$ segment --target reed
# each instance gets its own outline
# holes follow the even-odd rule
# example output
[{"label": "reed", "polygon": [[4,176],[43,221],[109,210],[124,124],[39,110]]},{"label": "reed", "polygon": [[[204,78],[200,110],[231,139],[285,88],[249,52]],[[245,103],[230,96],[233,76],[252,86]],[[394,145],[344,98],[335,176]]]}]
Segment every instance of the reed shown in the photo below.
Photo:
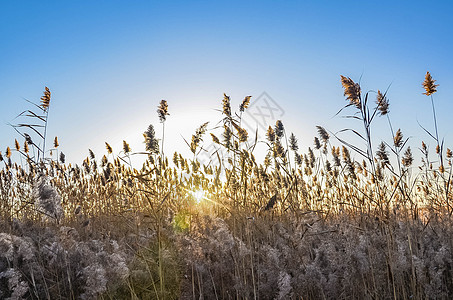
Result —
[{"label": "reed", "polygon": [[[0,298],[53,299],[57,298],[80,299],[333,299],[445,299],[453,297],[452,240],[452,152],[439,136],[433,98],[438,86],[428,72],[422,85],[426,95],[430,97],[434,121],[434,133],[425,130],[435,142],[435,150],[432,154],[428,143],[421,142],[422,161],[419,166],[413,152],[414,146],[400,128],[394,132],[390,118],[388,92],[377,91],[375,100],[371,101],[372,92],[362,93],[362,87],[348,77],[340,76],[347,103],[340,112],[360,123],[335,133],[319,125],[313,145],[303,152],[295,135],[287,133],[282,121],[269,125],[264,142],[268,151],[263,163],[255,159],[254,150],[258,140],[243,127],[242,116],[250,104],[251,96],[244,97],[234,113],[232,99],[225,94],[221,102],[219,125],[211,128],[204,122],[187,142],[193,156],[187,159],[175,151],[170,161],[164,154],[164,134],[161,146],[151,123],[144,133],[145,151],[135,153],[126,141],[118,153],[106,142],[106,155],[96,156],[90,149],[80,166],[65,162],[58,139],[54,139],[52,151],[56,151],[58,160],[46,157],[45,138],[51,91],[46,88],[40,104],[35,106],[40,114],[27,111],[20,115],[36,122],[14,126],[24,141],[19,138],[0,155],[0,262]],[[375,117],[387,118],[391,132],[388,141],[375,140],[372,133]],[[217,150],[209,162],[199,162],[199,155],[209,141],[205,137],[208,132]],[[168,102],[161,100],[157,113],[163,128],[168,114]],[[141,167],[132,166],[130,155],[147,155]],[[364,142],[362,148],[348,140],[348,133]]]}]

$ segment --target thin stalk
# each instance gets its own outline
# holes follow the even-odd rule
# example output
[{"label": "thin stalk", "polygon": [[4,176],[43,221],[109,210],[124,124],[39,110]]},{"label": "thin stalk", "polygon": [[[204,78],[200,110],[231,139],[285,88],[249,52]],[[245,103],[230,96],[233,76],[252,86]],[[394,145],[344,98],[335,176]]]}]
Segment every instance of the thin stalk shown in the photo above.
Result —
[{"label": "thin stalk", "polygon": [[165,130],[165,124],[163,121],[162,124],[163,129],[162,136],[162,144],[161,149],[162,157],[164,157],[164,146]]},{"label": "thin stalk", "polygon": [[[48,115],[50,107],[47,107],[46,112],[45,123],[44,127],[43,144],[42,155],[43,155],[42,159],[44,159],[45,153],[46,140],[46,136],[48,120]],[[37,160],[39,163],[39,159],[40,153],[38,148],[38,160]]]}]

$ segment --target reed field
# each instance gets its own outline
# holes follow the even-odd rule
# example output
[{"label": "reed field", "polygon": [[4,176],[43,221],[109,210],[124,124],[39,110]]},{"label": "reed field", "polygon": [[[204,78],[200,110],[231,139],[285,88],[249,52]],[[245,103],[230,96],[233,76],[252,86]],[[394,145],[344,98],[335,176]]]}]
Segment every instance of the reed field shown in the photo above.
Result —
[{"label": "reed field", "polygon": [[[219,123],[211,130],[205,122],[186,141],[192,154],[189,158],[163,147],[169,137],[156,134],[156,128],[165,133],[165,123],[171,112],[171,104],[162,99],[157,110],[160,123],[144,128],[144,149],[134,152],[125,139],[122,149],[113,149],[107,142],[105,153],[95,153],[88,149],[86,159],[78,164],[67,163],[57,138],[47,136],[48,117],[52,103],[50,90],[46,88],[39,104],[30,103],[12,126],[17,131],[17,139],[10,145],[0,145],[0,299],[453,299],[453,228],[452,153],[438,132],[436,114],[436,93],[438,85],[427,72],[420,89],[432,107],[432,124],[420,129],[427,138],[425,142],[406,139],[410,134],[392,126],[391,103],[386,91],[363,92],[359,84],[347,76],[340,76],[346,102],[338,104],[339,115],[351,118],[351,127],[341,130],[316,126],[318,134],[309,150],[299,149],[297,137],[280,121],[270,124],[263,141],[243,127],[242,118],[252,99],[249,95],[236,103],[226,94],[219,103]],[[390,142],[376,140],[372,134],[373,122],[378,118],[386,118]],[[209,161],[201,163],[198,158],[206,143],[213,143],[216,150]],[[255,159],[255,148],[258,143],[266,144],[267,154],[262,162]],[[136,154],[146,158],[142,166],[132,166],[131,159]]]}]

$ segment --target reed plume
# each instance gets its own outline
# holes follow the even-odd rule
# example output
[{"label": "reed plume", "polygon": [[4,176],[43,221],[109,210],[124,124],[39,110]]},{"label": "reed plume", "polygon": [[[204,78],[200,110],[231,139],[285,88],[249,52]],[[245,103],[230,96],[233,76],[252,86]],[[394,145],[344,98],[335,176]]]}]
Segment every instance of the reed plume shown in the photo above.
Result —
[{"label": "reed plume", "polygon": [[436,79],[434,81],[430,73],[431,72],[427,72],[425,76],[425,79],[422,85],[426,92],[422,94],[429,96],[437,92],[437,86],[440,86],[437,84],[435,84]]},{"label": "reed plume", "polygon": [[326,130],[326,129],[321,126],[316,126],[318,133],[319,136],[322,140],[324,144],[327,144],[329,140],[330,136]]},{"label": "reed plume", "polygon": [[376,99],[377,109],[380,115],[387,115],[389,111],[389,102],[387,98],[384,94],[383,95],[379,89],[377,95]]},{"label": "reed plume", "polygon": [[403,166],[407,167],[411,166],[413,162],[413,158],[412,154],[411,149],[409,146],[406,150],[402,159],[402,162]]},{"label": "reed plume", "polygon": [[124,140],[123,141],[123,150],[125,154],[127,154],[131,152],[131,149],[129,144]]},{"label": "reed plume", "polygon": [[283,124],[281,120],[277,120],[276,122],[275,129],[275,133],[278,138],[282,138],[284,134],[284,128]]},{"label": "reed plume", "polygon": [[45,87],[44,95],[41,98],[41,104],[40,106],[44,109],[42,110],[47,111],[49,107],[50,103],[51,95],[51,93],[48,87]]},{"label": "reed plume", "polygon": [[394,146],[398,148],[402,147],[403,143],[403,135],[401,131],[401,129],[398,129],[394,137]]},{"label": "reed plume", "polygon": [[289,139],[290,150],[291,149],[293,151],[297,152],[299,148],[298,145],[297,139],[295,135],[292,132]]},{"label": "reed plume", "polygon": [[158,154],[159,152],[159,144],[155,134],[155,131],[153,125],[151,125],[153,124],[149,125],[147,129],[144,133],[143,135],[145,139],[145,146],[146,150],[152,154]]},{"label": "reed plume", "polygon": [[60,156],[59,159],[62,164],[66,163],[65,162],[65,154],[62,152],[60,152]]},{"label": "reed plume", "polygon": [[17,140],[16,138],[15,140],[15,147],[16,151],[20,151],[20,145],[18,141]]},{"label": "reed plume", "polygon": [[242,102],[240,106],[240,112],[244,112],[247,107],[249,106],[250,102],[252,96],[246,96]]},{"label": "reed plume", "polygon": [[112,154],[113,152],[113,150],[111,146],[106,142],[105,143],[108,154]]},{"label": "reed plume", "polygon": [[207,129],[209,122],[206,122],[200,126],[196,131],[194,135],[192,135],[192,141],[191,139],[190,149],[193,154],[195,154],[198,147],[201,141],[202,143],[203,139],[203,136],[205,133]]},{"label": "reed plume", "polygon": [[29,152],[29,146],[26,140],[24,142],[24,151],[27,155]]},{"label": "reed plume", "polygon": [[95,155],[94,152],[90,149],[88,149],[90,158],[93,159],[95,159]]},{"label": "reed plume", "polygon": [[350,105],[354,105],[355,106],[359,109],[361,109],[361,101],[360,97],[361,89],[359,84],[354,82],[351,78],[347,77],[341,75],[341,82],[344,89],[344,96],[346,96],[350,103]]},{"label": "reed plume", "polygon": [[376,154],[378,158],[384,166],[389,165],[390,163],[389,157],[388,155],[388,151],[386,151],[386,146],[384,142],[381,142],[378,147],[378,152],[377,150]]},{"label": "reed plume", "polygon": [[247,141],[248,136],[248,132],[237,124],[235,123],[237,122],[233,121],[231,123],[238,133],[238,137],[240,142],[244,142]]},{"label": "reed plume", "polygon": [[220,144],[220,141],[218,137],[212,133],[210,133],[212,139],[214,143],[219,144]]},{"label": "reed plume", "polygon": [[231,117],[231,112],[230,97],[228,96],[224,93],[224,97],[222,102],[223,104],[223,108],[222,112],[228,117]]},{"label": "reed plume", "polygon": [[169,115],[168,110],[168,104],[166,100],[161,100],[157,110],[158,115],[160,122],[165,122],[166,120],[166,116]]},{"label": "reed plume", "polygon": [[274,142],[276,137],[274,129],[270,126],[269,126],[267,131],[266,136],[268,140],[268,141],[273,142]]}]

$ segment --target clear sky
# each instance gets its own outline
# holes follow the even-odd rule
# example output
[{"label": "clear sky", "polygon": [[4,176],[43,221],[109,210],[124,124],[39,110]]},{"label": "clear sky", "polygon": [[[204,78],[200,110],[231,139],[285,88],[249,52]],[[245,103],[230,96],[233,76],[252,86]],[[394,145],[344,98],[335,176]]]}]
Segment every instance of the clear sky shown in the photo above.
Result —
[{"label": "clear sky", "polygon": [[[418,125],[417,120],[429,129],[433,126],[430,103],[421,86],[426,70],[430,72],[440,85],[434,97],[437,106],[440,135],[446,138],[446,145],[453,145],[453,134],[449,133],[453,108],[453,1],[141,1],[0,1],[0,36],[0,152],[13,145],[18,135],[6,124],[18,122],[14,117],[30,106],[23,98],[38,102],[45,85],[52,90],[48,130],[49,140],[58,135],[62,149],[70,162],[79,163],[87,156],[89,147],[99,155],[105,153],[104,141],[110,142],[116,153],[120,151],[123,138],[130,143],[133,151],[143,151],[142,134],[149,124],[154,124],[159,134],[161,129],[155,109],[162,98],[168,101],[170,115],[166,127],[166,152],[188,151],[182,137],[188,139],[202,122],[219,120],[221,116],[215,109],[220,108],[224,92],[231,96],[233,107],[237,107],[245,96],[252,95],[254,101],[264,92],[281,107],[280,116],[288,131],[296,134],[303,148],[311,147],[316,125],[322,125],[333,131],[354,126],[351,121],[332,116],[346,103],[340,82],[340,74],[362,81],[362,90],[384,90],[391,84],[388,94],[393,125],[401,128],[416,146],[428,137]],[[390,138],[386,123],[379,119],[375,132],[377,138]]]}]

